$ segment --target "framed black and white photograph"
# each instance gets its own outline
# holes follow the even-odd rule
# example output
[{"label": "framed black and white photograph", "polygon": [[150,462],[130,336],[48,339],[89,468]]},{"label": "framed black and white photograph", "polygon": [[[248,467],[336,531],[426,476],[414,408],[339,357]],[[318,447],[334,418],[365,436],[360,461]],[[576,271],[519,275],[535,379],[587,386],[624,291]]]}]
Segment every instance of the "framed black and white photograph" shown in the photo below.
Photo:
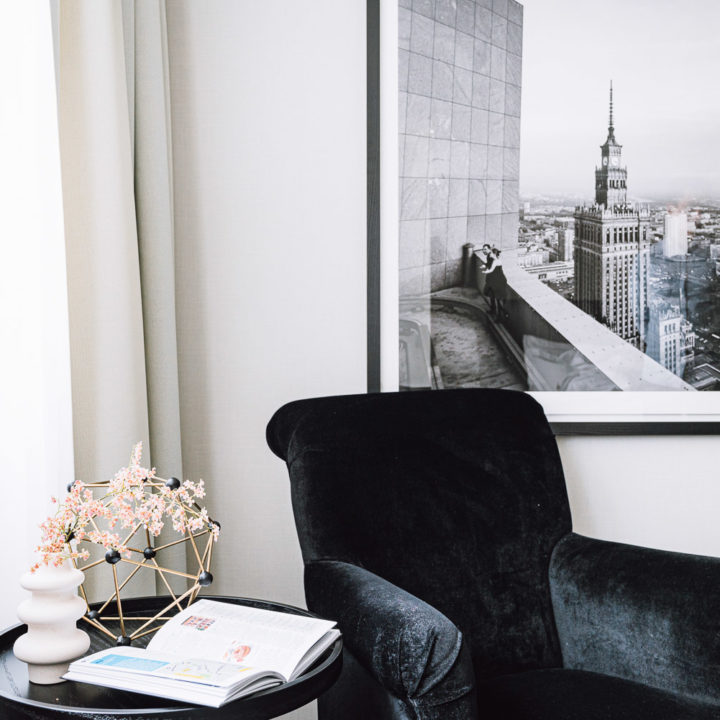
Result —
[{"label": "framed black and white photograph", "polygon": [[[399,0],[397,8],[397,370],[400,389],[509,388],[531,392],[543,405],[557,432],[716,432],[720,424],[720,118],[717,76],[720,69],[720,4],[712,0],[608,0],[601,5],[574,0]],[[380,344],[383,361],[396,353],[385,338]],[[370,280],[388,269],[370,265]],[[380,165],[387,150],[380,140]],[[386,253],[377,264],[393,263]],[[394,302],[386,292],[381,305]]]}]

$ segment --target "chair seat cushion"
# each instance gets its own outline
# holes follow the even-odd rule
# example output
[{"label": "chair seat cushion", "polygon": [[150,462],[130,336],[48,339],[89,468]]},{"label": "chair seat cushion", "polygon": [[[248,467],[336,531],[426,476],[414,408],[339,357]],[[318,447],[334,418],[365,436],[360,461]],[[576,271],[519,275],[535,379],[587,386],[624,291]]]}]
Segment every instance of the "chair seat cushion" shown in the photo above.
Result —
[{"label": "chair seat cushion", "polygon": [[720,706],[703,703],[634,682],[586,671],[552,669],[526,672],[498,677],[483,682],[478,689],[480,715],[483,720],[645,720],[719,720]]}]

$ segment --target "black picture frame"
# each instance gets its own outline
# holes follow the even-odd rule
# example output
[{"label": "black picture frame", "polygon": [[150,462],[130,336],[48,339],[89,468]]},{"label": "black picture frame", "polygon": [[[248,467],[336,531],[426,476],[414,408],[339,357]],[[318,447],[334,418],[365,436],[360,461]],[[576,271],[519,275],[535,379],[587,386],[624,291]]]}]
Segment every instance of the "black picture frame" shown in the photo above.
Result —
[{"label": "black picture frame", "polygon": [[381,388],[380,376],[381,364],[380,317],[381,312],[380,273],[381,267],[380,244],[380,0],[366,0],[367,26],[367,386],[368,392],[379,392]]},{"label": "black picture frame", "polygon": [[[367,392],[372,393],[381,391],[381,290],[380,286],[381,264],[380,202],[381,194],[381,155],[380,142],[381,108],[380,102],[381,52],[380,30],[381,16],[380,0],[366,0],[367,38],[367,267]],[[649,416],[647,421],[604,420],[596,422],[551,421],[551,427],[557,436],[621,436],[720,435],[720,412],[717,421],[698,421],[693,419],[673,421],[658,421]]]},{"label": "black picture frame", "polygon": [[622,435],[626,436],[637,435],[647,436],[700,435],[720,435],[720,422],[669,422],[653,421],[647,422],[635,421],[633,422],[550,422],[552,429],[556,436],[597,436]]}]

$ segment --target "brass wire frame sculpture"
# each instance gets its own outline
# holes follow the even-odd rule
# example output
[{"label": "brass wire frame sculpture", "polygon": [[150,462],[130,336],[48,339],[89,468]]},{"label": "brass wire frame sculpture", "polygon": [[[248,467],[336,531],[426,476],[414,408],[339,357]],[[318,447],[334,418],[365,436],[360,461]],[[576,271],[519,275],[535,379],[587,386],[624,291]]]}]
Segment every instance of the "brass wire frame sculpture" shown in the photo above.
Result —
[{"label": "brass wire frame sculpture", "polygon": [[[126,545],[143,528],[143,523],[137,523],[122,541],[131,557],[125,557],[117,550],[107,550],[103,558],[81,566],[73,557],[75,567],[85,572],[105,563],[111,565],[114,590],[98,609],[91,609],[84,583],[78,589],[88,608],[82,619],[120,645],[130,645],[133,641],[155,632],[178,611],[183,610],[195,601],[201,589],[212,584],[213,576],[210,572],[213,544],[221,525],[210,518],[205,529],[194,532],[186,525],[181,539],[153,547],[153,538],[146,526],[144,530],[146,546],[142,549]],[[152,616],[126,616],[123,611],[121,592],[143,567],[157,573],[171,598],[168,604]],[[159,564],[156,558],[162,551],[181,544],[190,544],[198,566],[196,574],[184,572]],[[164,488],[176,490],[182,485],[177,478],[164,479],[154,477],[143,480],[143,491],[149,488],[150,492]],[[181,577],[192,582],[191,586],[180,594],[174,592],[167,576]],[[120,562],[134,567],[123,581],[119,582],[117,566]],[[109,481],[93,483],[84,483],[83,488],[109,488]],[[115,635],[105,623],[119,624],[121,635]],[[186,512],[192,507],[179,498],[176,503]],[[77,542],[95,546],[99,545],[86,537]],[[138,621],[143,624],[129,632],[130,618],[133,625]],[[89,522],[96,532],[101,533],[93,517]],[[192,508],[199,511],[201,507],[193,501]],[[201,552],[202,538],[206,538]],[[110,612],[116,610],[116,614],[106,614]]]}]

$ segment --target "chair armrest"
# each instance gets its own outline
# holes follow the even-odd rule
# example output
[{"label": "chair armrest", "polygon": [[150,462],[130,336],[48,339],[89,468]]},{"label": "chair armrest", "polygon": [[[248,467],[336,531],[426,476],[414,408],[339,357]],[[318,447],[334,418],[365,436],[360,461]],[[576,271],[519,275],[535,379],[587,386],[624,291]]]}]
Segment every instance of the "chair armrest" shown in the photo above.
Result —
[{"label": "chair armrest", "polygon": [[651,549],[591,539],[571,533],[558,543],[551,558],[550,583],[554,611],[565,667],[593,671],[629,679],[705,701],[719,702],[720,695],[720,559]]},{"label": "chair armrest", "polygon": [[312,611],[337,621],[347,648],[372,677],[394,696],[410,704],[420,720],[466,720],[477,718],[477,704],[474,687],[474,672],[469,652],[457,627],[438,610],[380,577],[358,566],[338,561],[315,561],[305,567],[305,587],[308,606]]}]

